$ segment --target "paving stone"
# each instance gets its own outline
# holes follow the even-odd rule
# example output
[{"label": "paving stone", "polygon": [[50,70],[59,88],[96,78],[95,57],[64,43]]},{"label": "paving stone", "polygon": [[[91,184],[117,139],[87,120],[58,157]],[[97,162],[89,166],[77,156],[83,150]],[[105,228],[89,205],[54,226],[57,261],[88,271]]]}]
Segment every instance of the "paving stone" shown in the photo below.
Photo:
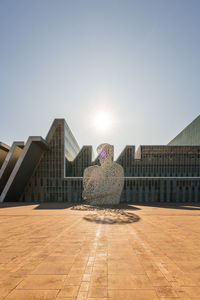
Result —
[{"label": "paving stone", "polygon": [[80,286],[65,286],[65,287],[61,289],[57,297],[76,297],[78,295],[79,287]]},{"label": "paving stone", "polygon": [[159,300],[159,298],[154,290],[109,290],[108,293],[108,299],[111,300],[149,300]]},{"label": "paving stone", "polygon": [[65,276],[59,275],[28,275],[17,287],[17,289],[31,289],[35,290],[46,289],[60,289],[63,287],[64,277]]},{"label": "paving stone", "polygon": [[[128,222],[127,218],[124,222],[116,222],[120,212],[112,211],[115,216],[115,223],[107,222],[108,211],[104,210],[89,211],[81,206],[77,210],[59,203],[59,209],[47,209],[50,204],[46,204],[46,209],[36,209],[38,204],[17,204],[13,203],[6,207],[0,206],[0,274],[1,278],[0,285],[0,299],[13,300],[61,299],[76,300],[147,300],[155,299],[172,300],[180,299],[185,300],[200,299],[200,204],[178,204],[165,207],[160,204],[148,205],[124,205],[123,211],[138,216],[130,219],[138,221]],[[121,210],[120,221],[123,218]]]},{"label": "paving stone", "polygon": [[58,294],[58,290],[16,290],[16,289],[10,293],[5,299],[6,300],[49,300],[56,299],[56,295]]},{"label": "paving stone", "polygon": [[31,273],[34,274],[44,274],[42,275],[49,274],[61,274],[66,275],[68,274],[70,270],[72,265],[62,262],[58,263],[58,262],[47,262],[39,264],[37,268]]},{"label": "paving stone", "polygon": [[90,287],[88,294],[89,299],[90,298],[95,297],[102,298],[107,297],[107,288],[103,287]]}]

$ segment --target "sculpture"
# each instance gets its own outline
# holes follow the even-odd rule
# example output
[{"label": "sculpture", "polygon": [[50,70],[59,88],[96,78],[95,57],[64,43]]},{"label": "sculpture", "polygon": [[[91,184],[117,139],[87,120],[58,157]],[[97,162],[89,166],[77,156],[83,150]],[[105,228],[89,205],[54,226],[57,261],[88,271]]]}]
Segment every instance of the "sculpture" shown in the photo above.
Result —
[{"label": "sculpture", "polygon": [[120,198],[123,187],[124,181],[124,171],[122,166],[115,162],[113,162],[113,147],[110,145],[105,143],[97,146],[98,158],[101,166],[96,165],[88,167],[84,170],[83,181],[83,187],[84,189],[82,195],[83,199],[89,201],[90,204],[94,205],[117,204],[120,202]]}]

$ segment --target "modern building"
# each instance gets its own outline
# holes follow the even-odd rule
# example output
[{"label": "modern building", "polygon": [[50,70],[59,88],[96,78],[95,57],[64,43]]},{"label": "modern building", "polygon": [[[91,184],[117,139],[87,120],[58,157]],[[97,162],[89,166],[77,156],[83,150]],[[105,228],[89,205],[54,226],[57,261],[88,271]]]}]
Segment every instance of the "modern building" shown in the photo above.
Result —
[{"label": "modern building", "polygon": [[169,145],[200,145],[200,115],[194,120],[185,128],[171,141],[170,140]]},{"label": "modern building", "polygon": [[[98,164],[97,159],[92,160],[92,146],[84,146],[80,148],[70,129],[64,119],[55,119],[45,139],[41,137],[33,136],[29,137],[26,143],[20,142],[15,142],[9,147],[0,142],[0,160],[1,164],[0,175],[0,201],[51,202],[77,202],[82,201],[82,177],[85,168],[91,165]],[[140,146],[136,152],[134,146],[126,146],[116,161],[123,166],[125,175],[124,188],[121,197],[121,202],[200,202],[200,140],[196,135],[194,128],[195,144],[193,146],[192,129],[184,145],[178,143],[171,145],[171,141],[168,145],[154,145]],[[196,120],[200,121],[200,116],[195,120],[195,125],[191,127],[196,128]]]}]

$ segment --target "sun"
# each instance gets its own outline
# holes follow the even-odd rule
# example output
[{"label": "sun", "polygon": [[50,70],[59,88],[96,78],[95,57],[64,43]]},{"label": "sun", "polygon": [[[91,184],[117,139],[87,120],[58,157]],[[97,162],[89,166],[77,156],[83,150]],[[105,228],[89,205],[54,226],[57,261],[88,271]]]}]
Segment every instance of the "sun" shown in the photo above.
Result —
[{"label": "sun", "polygon": [[111,125],[111,119],[110,115],[106,112],[102,112],[104,111],[97,113],[94,119],[94,121],[96,129],[101,130],[99,131],[104,131],[109,129]]}]

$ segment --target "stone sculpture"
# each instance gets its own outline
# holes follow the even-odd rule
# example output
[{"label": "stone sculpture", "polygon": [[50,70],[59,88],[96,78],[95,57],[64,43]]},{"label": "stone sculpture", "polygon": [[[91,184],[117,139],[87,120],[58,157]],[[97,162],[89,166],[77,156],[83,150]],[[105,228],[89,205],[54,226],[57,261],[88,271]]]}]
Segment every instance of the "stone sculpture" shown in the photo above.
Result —
[{"label": "stone sculpture", "polygon": [[120,198],[123,187],[124,181],[124,171],[122,166],[115,162],[113,162],[113,147],[106,143],[97,146],[98,158],[101,166],[96,165],[88,167],[84,170],[83,181],[83,186],[84,190],[82,195],[84,200],[87,200],[90,204],[95,205],[117,204],[120,202]]}]

